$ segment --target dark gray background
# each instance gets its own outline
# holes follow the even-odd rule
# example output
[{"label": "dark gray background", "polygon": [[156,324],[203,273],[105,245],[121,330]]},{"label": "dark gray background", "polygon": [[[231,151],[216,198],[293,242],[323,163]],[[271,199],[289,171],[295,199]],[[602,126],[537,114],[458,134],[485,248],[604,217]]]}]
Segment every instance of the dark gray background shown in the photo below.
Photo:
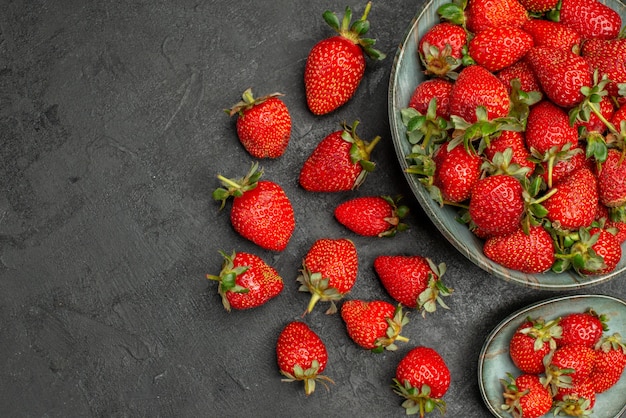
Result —
[{"label": "dark gray background", "polygon": [[[487,275],[459,254],[434,228],[410,193],[393,148],[387,116],[387,91],[393,56],[422,1],[375,1],[370,17],[373,35],[389,58],[377,64],[369,61],[365,77],[353,101],[333,114],[316,118],[306,107],[302,79],[306,57],[313,44],[332,33],[320,16],[327,8],[343,13],[345,1],[97,1],[0,1],[0,410],[3,416],[23,417],[157,417],[349,416],[402,417],[401,400],[389,389],[397,362],[412,347],[421,343],[438,349],[452,370],[452,384],[446,397],[449,417],[488,417],[477,386],[477,360],[484,338],[503,318],[520,308],[558,293],[528,289]],[[301,259],[316,238],[348,237],[355,241],[360,259],[359,278],[350,298],[389,299],[371,267],[375,257],[382,254],[419,254],[447,264],[446,284],[455,289],[448,311],[441,310],[424,320],[414,312],[404,334],[412,340],[394,353],[374,355],[357,347],[347,336],[339,316],[326,316],[323,303],[304,319],[327,344],[330,358],[326,373],[337,382],[328,393],[321,387],[307,399],[300,384],[280,383],[273,344],[285,323],[300,318],[308,299],[295,282]],[[234,233],[227,215],[211,197],[218,172],[232,178],[245,174],[252,160],[238,142],[232,120],[221,110],[235,103],[248,86],[258,94],[282,91],[293,120],[292,138],[286,154],[278,160],[261,161],[266,177],[282,185],[293,202],[298,226],[286,250],[280,253],[265,252]],[[379,166],[358,191],[339,194],[311,194],[298,187],[297,178],[301,164],[324,135],[357,118],[362,121],[359,132],[365,138],[384,137],[372,156]],[[276,268],[286,281],[283,293],[264,307],[249,311],[225,313],[216,291],[216,284],[205,279],[205,273],[218,274],[221,264],[219,249],[255,252]],[[408,219],[411,230],[388,240],[357,237],[339,225],[331,215],[335,206],[347,198],[363,195],[403,193],[413,212]],[[557,294],[600,293],[626,298],[623,276],[594,288]],[[360,17],[365,1],[351,4]]]}]

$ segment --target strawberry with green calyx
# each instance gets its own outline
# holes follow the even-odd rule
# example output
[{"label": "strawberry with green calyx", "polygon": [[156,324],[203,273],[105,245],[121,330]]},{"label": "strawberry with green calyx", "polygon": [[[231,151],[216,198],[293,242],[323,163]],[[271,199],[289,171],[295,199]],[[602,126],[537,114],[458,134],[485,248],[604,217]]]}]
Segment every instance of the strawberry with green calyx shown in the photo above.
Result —
[{"label": "strawberry with green calyx", "polygon": [[601,78],[606,77],[609,81],[606,88],[612,98],[620,102],[620,85],[626,82],[626,70],[623,65],[624,57],[626,53],[626,39],[621,34],[620,37],[612,39],[586,39],[583,45],[581,53],[583,57],[593,68],[598,70]]},{"label": "strawberry with green calyx", "polygon": [[432,26],[420,39],[418,45],[418,53],[426,74],[440,77],[447,76],[455,78],[456,74],[452,72],[463,65],[468,63],[467,52],[467,47],[468,35],[466,31],[462,26],[448,22],[442,22]]},{"label": "strawberry with green calyx", "polygon": [[285,249],[295,228],[295,220],[293,207],[285,192],[277,183],[266,180],[260,180],[264,170],[258,168],[258,163],[253,163],[251,168],[247,175],[240,179],[229,179],[221,175],[217,176],[224,187],[214,190],[212,195],[214,199],[221,202],[220,209],[224,208],[226,201],[232,197],[233,201],[230,213],[231,223],[235,231],[245,238],[265,249],[276,251],[281,251]]},{"label": "strawberry with green calyx", "polygon": [[242,100],[226,111],[231,116],[238,115],[236,126],[238,136],[245,149],[255,158],[277,158],[284,154],[290,139],[291,131],[291,118],[286,105],[279,97],[282,93],[274,93],[258,98],[254,97],[251,89],[247,89],[242,96]]},{"label": "strawberry with green calyx", "polygon": [[590,375],[590,379],[593,383],[595,393],[603,393],[612,387],[619,381],[626,366],[626,347],[619,333],[614,334],[604,337],[596,344],[595,348],[596,354],[592,371]]},{"label": "strawberry with green calyx", "polygon": [[532,374],[523,374],[515,378],[511,373],[507,373],[507,378],[499,380],[503,387],[503,394],[504,402],[501,407],[502,410],[511,413],[512,416],[518,418],[537,418],[546,414],[552,408],[552,398],[551,394],[543,385],[538,375]]},{"label": "strawberry with green calyx", "polygon": [[328,353],[325,345],[318,335],[303,322],[294,321],[287,324],[281,332],[277,340],[276,347],[277,361],[280,373],[284,376],[283,382],[303,381],[306,396],[314,393],[317,381],[321,383],[328,389],[327,383],[334,383],[332,379],[322,374],[328,362]]},{"label": "strawberry with green calyx", "polygon": [[500,132],[500,134],[491,138],[489,146],[485,148],[484,154],[490,161],[500,172],[516,176],[522,174],[527,177],[531,176],[535,169],[535,163],[530,160],[531,154],[526,145],[523,132],[505,130]]},{"label": "strawberry with green calyx", "polygon": [[400,221],[409,213],[409,207],[402,205],[397,205],[400,198],[394,199],[389,196],[365,196],[347,200],[337,206],[334,212],[335,218],[343,225],[350,230],[362,236],[381,237],[389,237],[394,236],[397,232],[406,230],[408,226]]},{"label": "strawberry with green calyx", "polygon": [[417,110],[422,115],[427,115],[433,99],[436,99],[436,103],[431,106],[435,106],[435,116],[448,120],[450,116],[449,107],[450,95],[453,86],[453,82],[447,79],[439,78],[432,78],[421,82],[414,90],[407,107]]},{"label": "strawberry with green calyx", "polygon": [[595,175],[587,168],[580,168],[554,185],[556,192],[546,199],[542,204],[547,211],[546,217],[551,223],[551,227],[558,230],[577,230],[581,228],[589,227],[595,218],[598,202],[597,180]]},{"label": "strawberry with green calyx", "polygon": [[408,318],[403,312],[401,305],[395,306],[387,302],[379,300],[368,301],[358,300],[348,300],[343,303],[341,307],[341,316],[346,326],[348,334],[353,341],[364,349],[370,350],[375,353],[380,353],[386,350],[393,351],[397,349],[395,341],[408,342],[408,338],[404,337],[400,334],[404,326],[409,322]]},{"label": "strawberry with green calyx", "polygon": [[358,270],[358,257],[355,245],[352,241],[344,238],[337,239],[327,238],[322,238],[315,241],[304,258],[301,273],[296,280],[300,283],[299,291],[312,293],[305,314],[310,313],[319,301],[329,301],[331,305],[326,314],[333,314],[337,312],[336,302],[342,299],[352,288],[356,281]]},{"label": "strawberry with green calyx", "polygon": [[552,351],[556,349],[557,343],[561,336],[562,330],[559,323],[559,318],[547,321],[542,318],[527,318],[516,330],[509,342],[509,355],[514,365],[521,371],[526,374],[539,374],[545,372],[544,358]]},{"label": "strawberry with green calyx", "polygon": [[323,17],[327,24],[336,31],[337,35],[323,40],[314,45],[307,58],[304,74],[305,91],[308,107],[315,116],[329,113],[343,105],[351,99],[356,91],[363,77],[366,65],[364,53],[373,59],[378,60],[384,59],[386,55],[374,48],[375,40],[362,37],[370,30],[370,24],[367,18],[371,8],[371,2],[367,2],[362,18],[352,23],[352,10],[347,6],[341,22],[335,13],[328,10],[323,13]]},{"label": "strawberry with green calyx", "polygon": [[561,346],[571,344],[579,344],[594,348],[602,336],[604,331],[608,330],[607,321],[607,316],[596,313],[593,309],[589,309],[583,312],[575,312],[564,315],[561,319],[559,324],[561,327],[561,337],[557,341],[557,346]]},{"label": "strawberry with green calyx", "polygon": [[613,234],[605,229],[595,227],[590,228],[580,228],[578,232],[578,236],[574,243],[563,253],[556,254],[556,257],[561,260],[560,270],[564,270],[571,267],[583,275],[593,275],[609,273],[614,270],[622,255],[621,246],[617,237]]},{"label": "strawberry with green calyx", "polygon": [[593,368],[595,357],[595,352],[593,348],[588,347],[581,345],[573,344],[559,347],[545,358],[545,375],[542,382],[545,387],[549,388],[550,392],[553,396],[558,392],[559,388],[575,386],[587,380],[589,377]]},{"label": "strawberry with green calyx", "polygon": [[480,178],[481,172],[481,168],[483,161],[480,155],[462,145],[455,145],[450,142],[446,142],[438,148],[432,159],[435,165],[435,171],[432,178],[432,183],[430,192],[432,197],[439,197],[437,201],[440,205],[461,203],[469,198],[473,184]]},{"label": "strawberry with green calyx", "polygon": [[436,409],[443,414],[446,409],[446,403],[442,398],[448,390],[451,378],[449,369],[445,361],[435,349],[419,345],[408,352],[397,365],[393,388],[394,393],[406,399],[402,405],[405,409],[407,415],[419,414],[420,418]]},{"label": "strawberry with green calyx", "polygon": [[435,96],[429,101],[425,113],[415,108],[422,107],[415,104],[401,110],[401,117],[407,131],[407,140],[412,146],[412,153],[417,155],[420,154],[427,156],[433,155],[439,145],[448,139],[448,131],[453,127],[449,120],[449,109],[446,118],[438,115],[439,110],[438,106],[439,100]]},{"label": "strawberry with green calyx", "polygon": [[234,252],[230,255],[220,251],[224,259],[220,275],[206,275],[207,279],[219,282],[218,292],[221,297],[224,308],[228,311],[232,309],[242,310],[260,306],[280,294],[283,288],[283,281],[278,272],[259,257],[253,254],[242,252]]},{"label": "strawberry with green calyx", "polygon": [[537,97],[532,104],[539,101],[542,96],[540,84],[534,73],[527,62],[523,59],[499,71],[495,74],[497,77],[505,86],[510,94],[512,91],[512,83],[517,81],[517,88],[527,94],[531,94]]},{"label": "strawberry with green calyx", "polygon": [[596,399],[593,383],[590,378],[570,387],[559,387],[553,398],[554,416],[560,415],[571,416],[583,416],[591,414],[595,405]]},{"label": "strawberry with green calyx", "polygon": [[372,141],[368,142],[360,138],[356,133],[356,129],[360,122],[356,120],[352,126],[343,125],[343,129],[327,135],[317,146],[302,166],[299,177],[299,183],[305,190],[315,192],[337,192],[353,190],[361,185],[369,172],[375,170],[375,164],[370,158],[372,151],[380,140],[381,136],[376,136]]}]

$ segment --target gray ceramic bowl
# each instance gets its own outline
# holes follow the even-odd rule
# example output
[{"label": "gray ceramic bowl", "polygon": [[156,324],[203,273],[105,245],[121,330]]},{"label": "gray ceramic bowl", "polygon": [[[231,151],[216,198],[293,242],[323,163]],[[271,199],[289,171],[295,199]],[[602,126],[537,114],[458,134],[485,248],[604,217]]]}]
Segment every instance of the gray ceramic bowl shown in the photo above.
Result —
[{"label": "gray ceramic bowl", "polygon": [[[506,377],[505,373],[510,372],[517,377],[516,369],[509,356],[508,344],[515,331],[528,317],[534,318],[543,317],[546,321],[574,312],[583,312],[590,308],[599,313],[607,316],[609,329],[604,335],[611,335],[616,332],[625,337],[626,333],[626,302],[612,297],[601,295],[579,295],[575,296],[552,298],[529,306],[512,314],[499,324],[489,335],[480,353],[478,368],[478,377],[481,394],[485,403],[494,416],[506,418],[511,416],[500,410],[500,406],[503,402],[502,389],[499,379]],[[626,374],[623,374],[621,379],[616,385],[605,392],[597,395],[593,416],[599,418],[616,418],[622,416],[626,411]]]},{"label": "gray ceramic bowl", "polygon": [[[500,278],[530,287],[548,290],[564,290],[581,288],[604,282],[626,271],[626,256],[624,256],[614,271],[605,275],[582,277],[572,271],[559,274],[550,272],[531,275],[505,268],[485,257],[482,251],[482,242],[470,232],[468,228],[456,221],[456,211],[450,207],[441,207],[431,199],[421,183],[412,175],[405,172],[406,178],[414,194],[427,215],[443,235],[465,256],[484,270]],[[421,68],[417,50],[418,41],[427,30],[439,21],[436,11],[441,4],[449,2],[449,0],[431,0],[426,3],[421,11],[414,18],[402,43],[398,49],[393,62],[388,95],[388,107],[392,137],[398,159],[403,170],[410,166],[405,157],[411,150],[410,145],[406,139],[406,129],[402,122],[400,110],[407,107],[411,96],[416,86],[425,79]],[[626,23],[626,6],[616,0],[606,0],[607,4],[619,13]],[[626,255],[626,245],[622,245],[623,251]]]}]

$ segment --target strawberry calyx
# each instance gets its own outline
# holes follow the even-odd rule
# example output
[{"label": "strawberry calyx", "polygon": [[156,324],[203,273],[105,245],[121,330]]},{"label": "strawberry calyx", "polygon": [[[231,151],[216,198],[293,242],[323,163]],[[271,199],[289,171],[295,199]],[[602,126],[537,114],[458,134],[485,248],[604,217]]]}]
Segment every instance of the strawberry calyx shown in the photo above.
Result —
[{"label": "strawberry calyx", "polygon": [[407,139],[413,146],[413,153],[416,147],[420,147],[425,155],[432,155],[435,151],[436,146],[444,142],[448,139],[448,131],[453,127],[450,121],[442,117],[437,115],[437,98],[432,98],[429,103],[426,114],[422,114],[412,106],[401,110],[402,123],[407,127]]},{"label": "strawberry calyx", "polygon": [[532,319],[527,317],[527,321],[530,325],[519,330],[518,332],[529,336],[535,339],[533,349],[536,351],[540,351],[547,342],[551,351],[555,350],[557,348],[556,339],[560,338],[562,334],[562,327],[559,325],[561,317],[546,322],[543,318]]},{"label": "strawberry calyx", "polygon": [[244,112],[250,109],[255,106],[260,104],[269,99],[275,97],[283,96],[284,94],[277,92],[272,93],[258,98],[254,97],[254,96],[250,87],[243,92],[242,96],[242,100],[238,102],[229,109],[224,110],[229,116],[233,116],[236,114],[243,117]]},{"label": "strawberry calyx", "polygon": [[537,173],[541,172],[542,168],[541,163],[546,163],[547,175],[547,179],[546,181],[548,188],[552,188],[553,182],[553,174],[554,166],[557,162],[571,159],[576,153],[583,152],[582,148],[576,147],[572,148],[573,144],[569,142],[560,147],[557,145],[553,146],[542,155],[536,148],[531,147],[531,156],[530,160],[538,164],[537,167]]},{"label": "strawberry calyx", "polygon": [[596,343],[594,349],[598,351],[599,350],[605,352],[605,353],[614,350],[621,351],[626,356],[626,344],[622,340],[622,338],[620,334],[616,332],[611,335],[604,337]]},{"label": "strawberry calyx", "polygon": [[303,314],[311,313],[315,306],[320,301],[328,301],[332,304],[326,312],[326,314],[333,314],[337,312],[337,307],[335,302],[341,300],[345,296],[336,289],[336,288],[329,286],[329,278],[325,278],[320,272],[311,272],[304,264],[301,273],[297,278],[297,281],[301,284],[298,291],[311,293],[311,297],[308,304],[307,308]]},{"label": "strawberry calyx", "polygon": [[591,401],[592,400],[572,395],[565,395],[562,400],[556,401],[553,405],[554,409],[553,412],[554,416],[560,415],[565,416],[585,416],[589,415],[593,412],[592,409]]},{"label": "strawberry calyx", "polygon": [[368,173],[374,171],[376,165],[370,158],[372,151],[381,139],[381,137],[377,136],[369,142],[362,139],[356,134],[356,129],[360,122],[356,120],[351,127],[343,124],[343,130],[341,136],[343,140],[352,144],[349,152],[351,161],[354,164],[359,164],[363,169],[356,179],[353,188],[356,188],[362,184]]},{"label": "strawberry calyx", "polygon": [[571,267],[583,276],[583,272],[593,272],[603,270],[606,266],[603,257],[596,253],[592,246],[596,244],[600,236],[600,231],[591,235],[590,228],[580,228],[578,231],[570,233],[566,241],[555,255],[560,262],[558,265],[559,271],[564,271]]},{"label": "strawberry calyx", "polygon": [[258,181],[263,174],[263,169],[259,168],[258,163],[254,162],[251,167],[251,168],[245,177],[238,179],[230,179],[218,174],[217,178],[222,182],[223,187],[214,190],[212,194],[213,199],[221,202],[220,210],[224,207],[227,200],[231,197],[240,197],[247,191],[254,189],[258,185]]},{"label": "strawberry calyx", "polygon": [[394,393],[406,399],[402,404],[402,406],[406,411],[406,415],[411,415],[418,414],[423,418],[426,414],[438,409],[442,415],[446,410],[446,404],[444,400],[431,397],[431,389],[429,385],[425,384],[420,387],[413,387],[407,379],[402,384],[397,378],[393,378],[394,383],[393,388]]},{"label": "strawberry calyx", "polygon": [[386,321],[388,326],[384,337],[377,338],[375,342],[376,347],[370,350],[375,353],[380,353],[385,350],[394,351],[398,348],[395,344],[396,341],[407,342],[410,340],[400,334],[403,328],[409,321],[407,314],[403,313],[402,305],[398,304],[394,312],[393,318],[386,317]]},{"label": "strawberry calyx", "polygon": [[383,219],[391,226],[385,231],[377,235],[380,237],[390,237],[395,236],[397,232],[401,232],[408,229],[408,225],[400,221],[407,216],[410,210],[408,206],[404,205],[400,205],[397,203],[401,200],[402,196],[395,198],[388,196],[379,196],[383,199],[391,206],[392,210],[392,215]]},{"label": "strawberry calyx", "polygon": [[316,359],[312,361],[311,365],[308,369],[304,369],[299,364],[293,365],[293,374],[283,370],[279,371],[285,378],[280,380],[284,382],[303,381],[304,383],[305,393],[307,396],[313,393],[316,387],[316,382],[320,382],[329,390],[328,383],[334,384],[334,381],[328,376],[317,374],[319,373],[320,365],[319,361]]},{"label": "strawberry calyx", "polygon": [[222,251],[218,251],[223,255],[224,259],[221,271],[219,275],[215,275],[207,274],[205,278],[219,282],[218,292],[221,297],[223,306],[227,311],[231,311],[231,305],[226,296],[227,292],[242,293],[247,293],[251,290],[237,284],[236,280],[238,276],[246,272],[249,268],[249,266],[244,266],[234,267],[233,259],[237,256],[235,251],[230,255]]},{"label": "strawberry calyx", "polygon": [[374,39],[361,37],[368,32],[370,28],[370,24],[367,19],[372,5],[371,1],[366,4],[365,10],[361,18],[352,23],[352,9],[347,5],[342,20],[340,21],[336,13],[329,10],[325,11],[322,16],[326,23],[338,33],[342,37],[357,45],[361,46],[365,53],[371,58],[377,60],[383,60],[387,55],[373,47],[377,40]]},{"label": "strawberry calyx", "polygon": [[431,313],[435,312],[438,305],[445,309],[449,309],[442,297],[448,297],[453,291],[453,289],[446,287],[441,280],[441,278],[445,273],[447,267],[445,263],[441,263],[437,266],[431,259],[427,258],[426,259],[431,270],[428,274],[428,282],[427,286],[418,296],[417,303],[417,307],[425,319],[427,313]]}]

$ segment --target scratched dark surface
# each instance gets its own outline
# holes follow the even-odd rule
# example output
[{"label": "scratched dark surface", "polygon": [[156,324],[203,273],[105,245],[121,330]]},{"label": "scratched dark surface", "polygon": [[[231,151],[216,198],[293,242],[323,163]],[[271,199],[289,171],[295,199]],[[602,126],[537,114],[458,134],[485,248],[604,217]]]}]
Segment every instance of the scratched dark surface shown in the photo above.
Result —
[{"label": "scratched dark surface", "polygon": [[[340,417],[402,417],[401,400],[389,389],[398,360],[418,343],[438,349],[452,371],[452,384],[446,396],[449,417],[488,417],[477,383],[477,357],[487,333],[511,312],[556,293],[528,289],[490,276],[461,256],[435,229],[410,194],[393,149],[387,116],[387,89],[394,53],[422,2],[401,0],[375,2],[370,16],[371,32],[388,58],[380,63],[369,62],[365,77],[353,101],[335,113],[318,118],[305,105],[302,75],[307,53],[316,41],[333,34],[320,17],[325,8],[341,12],[347,3],[337,1],[109,1],[0,1],[0,348],[0,415],[10,417],[251,417],[263,416]],[[358,348],[347,336],[339,316],[325,316],[323,304],[304,319],[328,345],[329,363],[325,373],[336,381],[327,393],[321,386],[307,399],[300,384],[280,382],[273,344],[285,323],[300,318],[308,299],[295,282],[301,260],[314,240],[323,237],[353,238],[360,256],[359,279],[350,297],[390,300],[373,272],[372,262],[380,254],[420,254],[449,266],[444,281],[456,291],[448,300],[449,308],[424,319],[415,313],[404,333],[411,340],[397,351],[376,355]],[[279,254],[262,250],[235,234],[227,215],[211,197],[218,172],[232,178],[245,174],[252,160],[236,139],[233,120],[223,112],[250,86],[259,94],[282,91],[293,120],[292,140],[283,158],[261,161],[266,178],[280,183],[294,203],[297,227],[287,249]],[[340,194],[310,194],[297,185],[298,170],[317,142],[345,121],[361,120],[360,133],[364,138],[384,137],[372,156],[379,166],[359,190]],[[218,273],[221,265],[220,249],[255,252],[276,268],[285,280],[284,292],[265,306],[252,311],[225,313],[214,285],[204,275]],[[411,209],[410,230],[389,240],[356,237],[339,225],[331,215],[335,205],[351,196],[402,193]],[[557,294],[598,293],[626,297],[624,276],[590,289]],[[351,4],[359,16],[365,2]]]}]

